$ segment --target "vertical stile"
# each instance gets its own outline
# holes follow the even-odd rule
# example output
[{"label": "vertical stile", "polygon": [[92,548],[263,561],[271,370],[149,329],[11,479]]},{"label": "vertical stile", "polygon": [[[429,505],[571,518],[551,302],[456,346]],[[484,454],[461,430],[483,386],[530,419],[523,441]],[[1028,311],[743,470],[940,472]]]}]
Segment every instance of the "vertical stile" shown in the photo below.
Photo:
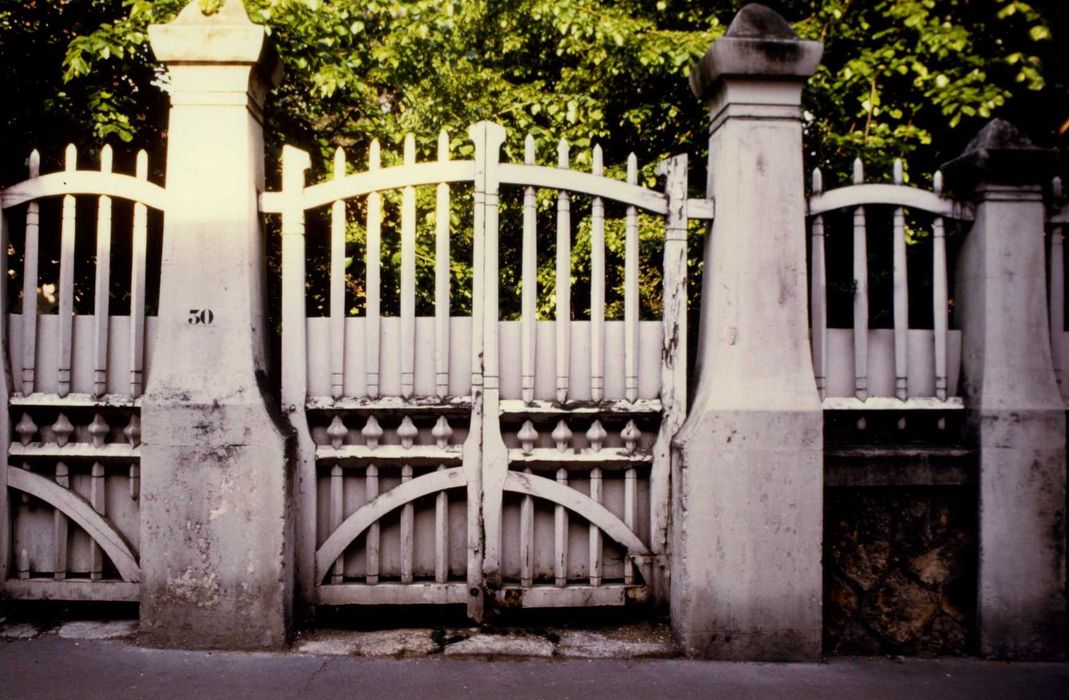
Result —
[{"label": "vertical stile", "polygon": [[[94,304],[94,396],[99,397],[106,392],[110,287],[111,228],[112,218],[112,202],[110,196],[99,196],[96,235],[96,254]],[[113,157],[110,145],[105,145],[101,152],[101,172],[106,174],[111,173]]]},{"label": "vertical stile", "polygon": [[[60,581],[65,580],[67,569],[68,527],[67,517],[58,508],[54,508],[54,533],[53,540],[54,562],[53,575],[55,580]],[[62,462],[57,462],[55,469],[55,482],[64,489],[70,489],[69,471],[67,466]]]},{"label": "vertical stile", "polygon": [[[436,495],[435,520],[435,582],[444,583],[448,580],[449,570],[449,500],[447,491],[443,490]],[[438,448],[443,450],[448,446],[453,430],[445,416],[440,416],[432,430],[432,436],[435,440]],[[441,463],[436,470],[441,471],[446,469],[445,465]]]},{"label": "vertical stile", "polygon": [[[893,216],[893,295],[894,325],[895,392],[898,399],[906,400],[908,396],[908,287],[904,209],[900,207],[896,207]],[[894,184],[900,186],[904,183],[902,159],[896,159],[894,163]]]},{"label": "vertical stile", "polygon": [[[402,505],[400,522],[401,534],[401,583],[411,583],[413,579],[414,529],[414,504],[410,501]],[[418,431],[410,417],[405,415],[397,431],[403,449],[411,449]],[[401,468],[401,483],[407,483],[413,479],[413,469],[411,464],[403,464]]]},{"label": "vertical stile", "polygon": [[[629,468],[625,471],[624,490],[624,524],[629,530],[634,531],[636,527],[637,501],[637,469]],[[634,583],[634,567],[629,558],[624,560],[624,583],[630,585]]]},{"label": "vertical stile", "polygon": [[[401,228],[401,275],[400,302],[401,324],[401,395],[407,399],[413,394],[415,351],[415,260],[416,214],[415,187],[409,186],[403,188],[402,197]],[[407,134],[404,141],[404,166],[411,166],[415,164],[415,142],[412,134]]]},{"label": "vertical stile", "polygon": [[[366,356],[367,394],[369,398],[377,398],[379,393],[380,325],[380,305],[381,299],[380,288],[382,197],[378,190],[368,194],[367,205],[366,290],[366,329],[367,349]],[[380,146],[377,139],[371,142],[368,160],[368,171],[374,172],[380,169],[381,161]]]},{"label": "vertical stile", "polygon": [[[95,512],[103,517],[106,515],[105,470],[102,464],[95,462],[91,468],[91,487],[90,500]],[[90,545],[91,554],[90,575],[90,581],[98,581],[102,578],[103,564],[103,552],[96,542],[92,541]]]},{"label": "vertical stile", "polygon": [[[147,233],[147,208],[143,203],[135,202],[133,212],[133,223],[131,257],[130,346],[130,393],[134,398],[142,394],[143,388],[146,276]],[[142,150],[137,153],[135,175],[138,180],[148,180],[148,166],[147,153]],[[302,281],[302,302],[303,300],[303,279]],[[303,256],[303,237],[302,239],[302,258]]]},{"label": "vertical stile", "polygon": [[[639,261],[638,214],[635,206],[627,206],[626,213],[625,253],[624,322],[625,388],[625,398],[633,403],[637,398],[638,377],[639,309],[638,267]],[[638,179],[637,158],[632,152],[627,159],[627,183],[633,185],[637,185]]]},{"label": "vertical stile", "polygon": [[[346,275],[345,255],[346,251],[346,205],[342,199],[332,203],[331,218],[330,296],[330,346],[331,396],[336,399],[342,397],[344,384],[345,330],[346,305],[345,303]],[[343,178],[346,172],[346,157],[342,148],[338,147],[335,152],[333,162],[333,179],[337,180]]]},{"label": "vertical stile", "polygon": [[[945,231],[943,217],[936,216],[933,222],[933,315],[935,387],[937,398],[946,401],[948,392],[947,379],[948,296],[948,290]],[[942,173],[937,171],[933,179],[933,189],[936,195],[942,195]]]},{"label": "vertical stile", "polygon": [[[811,273],[810,278],[811,288],[810,305],[812,316],[811,338],[816,382],[821,400],[826,397],[827,362],[826,358],[827,326],[826,268],[825,257],[825,236],[823,216],[819,214],[813,217],[811,227]],[[815,168],[812,174],[812,195],[820,195],[823,190],[821,169]]]},{"label": "vertical stile", "polygon": [[[1064,281],[1063,230],[1061,225],[1056,225],[1051,229],[1050,256],[1050,295],[1049,308],[1053,363],[1057,383],[1060,387],[1062,383],[1062,346],[1064,327]],[[1060,202],[1062,194],[1062,185],[1060,177],[1054,177],[1052,184],[1052,200],[1056,203]]]},{"label": "vertical stile", "polygon": [[[521,374],[521,392],[523,401],[530,402],[534,400],[534,369],[536,353],[535,311],[537,296],[537,255],[536,250],[537,200],[535,187],[528,186],[524,188],[521,287]],[[535,142],[532,135],[528,134],[525,139],[525,164],[535,165]]]},{"label": "vertical stile", "polygon": [[[558,504],[555,508],[554,536],[554,564],[555,586],[562,587],[567,585],[568,563],[569,517],[567,509]],[[551,435],[559,453],[565,453],[570,447],[573,433],[563,418],[558,423]],[[567,486],[568,482],[567,468],[559,467],[556,472],[556,482],[563,486]]]},{"label": "vertical stile", "polygon": [[[603,397],[605,356],[604,347],[605,319],[605,250],[604,227],[604,204],[601,197],[594,197],[592,203],[591,234],[591,319],[591,397],[593,401],[601,401]],[[601,147],[597,145],[593,150],[592,159],[592,173],[596,176],[603,176],[603,155]]]},{"label": "vertical stile", "polygon": [[[858,399],[865,400],[868,395],[868,286],[866,224],[864,206],[857,206],[854,211],[853,234],[853,274],[854,288],[853,311],[853,337],[855,372],[855,394]],[[864,183],[863,163],[859,158],[854,160],[853,175],[853,182],[856,186]]]},{"label": "vertical stile", "polygon": [[[520,522],[520,572],[521,586],[529,588],[533,585],[534,559],[534,500],[529,494],[525,494],[521,503]],[[523,454],[528,455],[532,452],[535,444],[538,439],[538,434],[531,420],[525,420],[517,434],[517,438],[520,442]],[[524,472],[529,477],[533,474],[531,467],[525,467]]]},{"label": "vertical stile", "polygon": [[[570,326],[571,322],[570,301],[571,288],[570,281],[571,270],[570,211],[570,194],[562,190],[558,195],[557,212],[556,256],[556,386],[557,400],[563,404],[567,399],[570,374]],[[558,168],[568,169],[569,165],[568,142],[562,138],[558,145]]]},{"label": "vertical stile", "polygon": [[[35,381],[37,314],[38,296],[39,224],[39,205],[37,201],[32,201],[27,205],[25,231],[25,246],[23,270],[22,311],[22,394],[27,395],[34,393]],[[29,157],[29,179],[40,177],[40,156],[37,150],[33,150]]]},{"label": "vertical stile", "polygon": [[[449,184],[439,183],[436,188],[435,239],[436,243],[435,260],[435,348],[436,392],[437,398],[443,398],[448,395],[449,386],[450,338],[450,241],[450,193]],[[438,135],[438,162],[444,163],[449,161],[449,135],[444,129]]]},{"label": "vertical stile", "polygon": [[[342,523],[344,519],[344,512],[343,469],[338,463],[331,468],[330,479],[330,496],[329,515],[331,531],[335,531]],[[339,556],[332,567],[331,584],[341,584],[344,580],[344,556]]]},{"label": "vertical stile", "polygon": [[[58,320],[59,332],[57,374],[57,394],[62,397],[69,393],[71,373],[73,321],[73,293],[76,220],[76,201],[74,196],[68,194],[63,197],[61,233]],[[67,148],[65,154],[65,172],[75,172],[77,165],[77,151],[72,143]]]},{"label": "vertical stile", "polygon": [[[379,580],[380,562],[380,523],[377,521],[368,526],[365,543],[366,565],[366,584],[377,584]],[[366,446],[370,449],[376,449],[383,432],[376,418],[372,415],[368,419],[361,432],[365,439]],[[365,486],[366,502],[370,502],[379,496],[379,473],[376,464],[369,464],[366,469],[366,482]]]},{"label": "vertical stile", "polygon": [[[602,582],[602,535],[600,529],[591,524],[589,531],[589,580],[591,586],[600,586]],[[591,470],[590,479],[590,498],[600,504],[602,500],[602,472],[601,468],[596,467]]]}]

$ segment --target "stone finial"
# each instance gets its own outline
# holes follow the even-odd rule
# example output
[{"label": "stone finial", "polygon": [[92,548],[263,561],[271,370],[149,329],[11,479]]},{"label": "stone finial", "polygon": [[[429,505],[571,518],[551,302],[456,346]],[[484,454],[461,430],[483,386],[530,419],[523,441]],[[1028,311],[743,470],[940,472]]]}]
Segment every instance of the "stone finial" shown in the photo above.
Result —
[{"label": "stone finial", "polygon": [[691,71],[690,82],[693,93],[701,99],[709,98],[713,88],[721,78],[735,76],[761,79],[800,80],[808,77],[815,72],[823,52],[823,43],[800,39],[786,20],[774,10],[758,3],[752,3],[743,7],[737,14],[724,35],[713,42],[705,55]]},{"label": "stone finial", "polygon": [[995,118],[988,122],[969,143],[961,155],[941,166],[946,191],[960,196],[970,194],[982,183],[1005,185],[1039,185],[1047,182],[1053,174],[1056,156],[1055,150],[1036,147],[1016,126],[1006,120]]}]

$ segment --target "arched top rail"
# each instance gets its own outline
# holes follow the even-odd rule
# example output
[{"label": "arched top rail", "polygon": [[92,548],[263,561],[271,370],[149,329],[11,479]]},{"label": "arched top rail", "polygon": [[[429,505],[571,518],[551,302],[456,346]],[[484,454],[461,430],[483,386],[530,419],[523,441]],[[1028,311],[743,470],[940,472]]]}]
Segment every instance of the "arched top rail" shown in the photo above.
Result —
[{"label": "arched top rail", "polygon": [[498,170],[500,184],[529,186],[566,191],[596,196],[644,209],[656,214],[663,215],[667,213],[667,197],[662,193],[602,176],[561,168],[524,164],[501,163]]},{"label": "arched top rail", "polygon": [[966,204],[953,200],[943,198],[932,192],[902,185],[884,184],[859,184],[835,189],[817,194],[812,194],[809,198],[809,215],[817,215],[843,208],[851,208],[866,205],[890,205],[922,210],[940,216],[957,219],[969,220],[973,217],[971,209]]},{"label": "arched top rail", "polygon": [[70,194],[103,195],[125,199],[141,203],[164,212],[167,207],[166,189],[156,184],[130,175],[93,171],[61,171],[32,178],[0,191],[0,207],[7,209],[40,198]]}]

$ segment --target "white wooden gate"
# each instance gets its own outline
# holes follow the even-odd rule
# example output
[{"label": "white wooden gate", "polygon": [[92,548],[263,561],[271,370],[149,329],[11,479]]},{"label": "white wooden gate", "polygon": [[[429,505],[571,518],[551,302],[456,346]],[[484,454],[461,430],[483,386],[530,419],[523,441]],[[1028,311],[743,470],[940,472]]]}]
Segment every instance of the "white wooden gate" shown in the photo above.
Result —
[{"label": "white wooden gate", "polygon": [[[468,130],[475,149],[472,160],[450,160],[448,137],[441,134],[437,161],[416,163],[413,138],[406,139],[402,166],[382,168],[378,144],[372,144],[366,170],[349,174],[339,151],[332,180],[304,187],[309,155],[288,146],[283,153],[283,191],[263,194],[261,210],[282,215],[283,276],[282,403],[299,432],[299,472],[297,476],[298,574],[306,604],[466,604],[470,617],[481,621],[486,604],[532,607],[621,605],[665,596],[670,438],[683,422],[685,409],[686,235],[688,218],[712,218],[711,201],[686,199],[687,157],[678,156],[664,163],[665,193],[639,187],[634,156],[629,161],[627,182],[604,177],[600,150],[594,150],[590,175],[568,169],[568,144],[558,147],[558,168],[536,165],[534,141],[528,136],[524,164],[498,162],[506,131],[499,125],[482,121]],[[499,309],[499,192],[506,186],[522,187],[523,217],[520,321],[501,320]],[[557,189],[555,321],[536,321],[536,188]],[[471,316],[451,316],[450,282],[451,244],[460,238],[450,225],[450,198],[469,183],[473,190]],[[664,216],[663,317],[651,322],[639,318],[639,211]],[[331,207],[329,317],[306,316],[306,212]],[[416,316],[417,187],[434,186],[434,316]],[[573,192],[590,198],[591,299],[589,320],[572,320]],[[605,205],[614,201],[625,229],[624,320],[606,320]],[[399,291],[383,289],[384,191],[399,190]],[[346,200],[363,209],[365,275],[357,281],[346,275]],[[346,285],[363,288],[364,314],[346,315]],[[381,314],[383,292],[399,293],[399,316]]]}]

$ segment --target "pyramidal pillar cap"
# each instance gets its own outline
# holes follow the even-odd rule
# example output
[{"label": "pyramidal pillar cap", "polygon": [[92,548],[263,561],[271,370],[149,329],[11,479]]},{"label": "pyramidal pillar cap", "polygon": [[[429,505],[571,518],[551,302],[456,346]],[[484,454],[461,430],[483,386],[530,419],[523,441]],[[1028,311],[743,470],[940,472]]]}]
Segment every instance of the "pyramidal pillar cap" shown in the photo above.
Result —
[{"label": "pyramidal pillar cap", "polygon": [[251,20],[241,0],[225,0],[219,9],[210,15],[204,13],[198,0],[193,0],[169,23],[149,26],[148,31],[152,50],[158,60],[166,64],[261,64],[273,66],[279,63],[267,40],[264,28]]},{"label": "pyramidal pillar cap", "polygon": [[982,184],[1017,186],[1042,185],[1053,176],[1056,162],[1056,152],[1052,149],[1036,147],[1016,126],[1005,120],[997,118],[987,123],[969,143],[961,155],[941,166],[946,191],[960,196],[971,194]]},{"label": "pyramidal pillar cap", "polygon": [[690,84],[693,92],[700,100],[710,99],[716,85],[724,78],[736,77],[750,79],[789,80],[803,81],[816,71],[823,53],[823,44],[818,41],[801,40],[785,18],[773,10],[759,3],[752,3],[745,6],[738,12],[724,35],[713,42],[706,53],[690,73]]}]

